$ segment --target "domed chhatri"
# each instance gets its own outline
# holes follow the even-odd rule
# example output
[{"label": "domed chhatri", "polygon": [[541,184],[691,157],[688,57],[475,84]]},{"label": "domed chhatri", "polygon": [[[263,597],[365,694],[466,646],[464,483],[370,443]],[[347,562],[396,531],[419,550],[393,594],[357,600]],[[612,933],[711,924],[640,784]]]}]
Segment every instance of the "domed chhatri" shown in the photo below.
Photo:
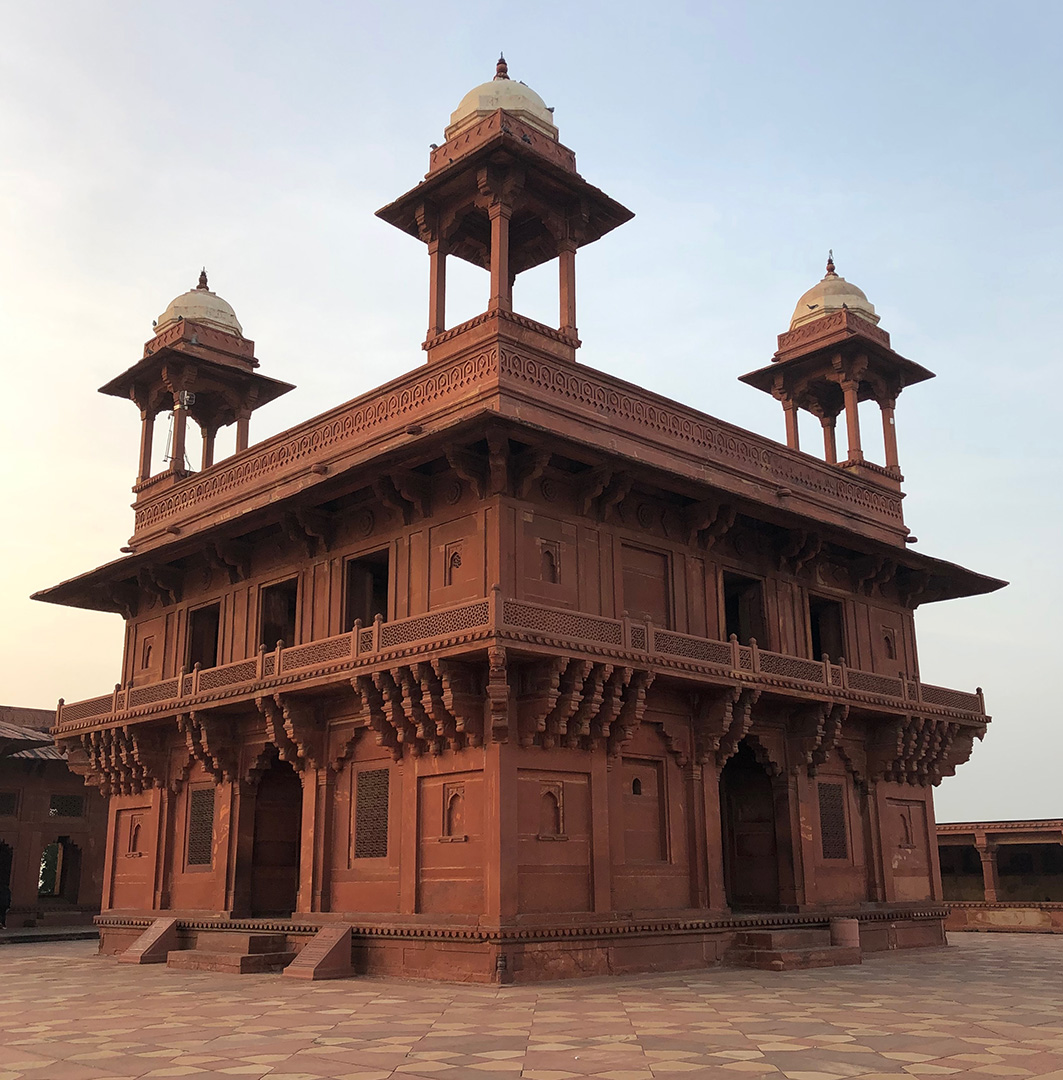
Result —
[{"label": "domed chhatri", "polygon": [[209,290],[205,268],[200,274],[197,286],[172,300],[157,322],[155,328],[157,334],[180,319],[201,323],[238,336],[243,336],[242,328],[231,305],[215,293]]},{"label": "domed chhatri", "polygon": [[855,314],[875,324],[879,323],[879,316],[863,291],[837,274],[831,252],[828,258],[825,277],[800,297],[790,323],[790,330],[843,309],[851,310]]},{"label": "domed chhatri", "polygon": [[501,108],[515,115],[553,140],[558,141],[558,130],[554,124],[552,112],[545,104],[542,98],[522,82],[510,80],[505,56],[500,56],[493,79],[474,88],[465,95],[452,115],[450,123],[444,134],[448,141],[466,129],[473,126],[482,118]]}]

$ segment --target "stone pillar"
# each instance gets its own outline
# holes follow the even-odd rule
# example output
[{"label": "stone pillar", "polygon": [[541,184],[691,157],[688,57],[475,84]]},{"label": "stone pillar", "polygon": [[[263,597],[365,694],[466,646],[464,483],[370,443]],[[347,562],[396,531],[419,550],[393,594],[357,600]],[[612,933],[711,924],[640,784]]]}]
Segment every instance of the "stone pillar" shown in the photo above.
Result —
[{"label": "stone pillar", "polygon": [[430,259],[429,314],[428,337],[433,337],[444,332],[446,321],[445,315],[446,277],[446,247],[442,240],[436,239],[429,242],[428,249]]},{"label": "stone pillar", "polygon": [[852,462],[860,462],[864,461],[860,438],[858,403],[859,382],[855,380],[846,380],[841,383],[844,396],[847,430],[848,448],[847,461]]},{"label": "stone pillar", "polygon": [[726,893],[726,881],[724,869],[724,843],[721,813],[720,784],[720,771],[710,762],[702,770],[703,804],[703,817],[705,837],[707,906],[712,911],[725,912],[729,910]]},{"label": "stone pillar", "polygon": [[984,892],[984,901],[988,903],[998,903],[1000,890],[997,860],[997,850],[996,846],[988,842],[984,836],[976,836],[976,846],[982,865]]},{"label": "stone pillar", "polygon": [[323,912],[329,911],[331,907],[331,862],[333,846],[333,828],[336,774],[331,767],[325,766],[317,770],[317,826],[315,834],[312,910]]},{"label": "stone pillar", "polygon": [[560,330],[573,336],[577,335],[576,314],[575,265],[576,243],[571,240],[564,240],[559,249],[560,322]]},{"label": "stone pillar", "polygon": [[794,450],[800,449],[798,418],[798,406],[792,398],[784,397],[782,401],[785,419],[787,445]]},{"label": "stone pillar", "polygon": [[213,465],[214,459],[214,455],[215,441],[217,430],[216,426],[204,426],[202,429],[202,439],[203,439],[201,468],[205,470]]},{"label": "stone pillar", "polygon": [[247,449],[249,442],[249,423],[251,411],[249,408],[243,408],[237,414],[237,423],[235,452],[240,452]]},{"label": "stone pillar", "polygon": [[609,784],[610,774],[606,753],[594,753],[591,758],[591,871],[593,890],[593,910],[597,913],[606,913],[612,910],[612,873],[609,803]]},{"label": "stone pillar", "polygon": [[141,482],[149,478],[151,474],[151,463],[155,414],[149,410],[141,410],[142,426],[139,464],[137,482]]},{"label": "stone pillar", "polygon": [[252,900],[251,892],[254,851],[254,825],[257,790],[254,784],[242,781],[234,781],[229,784],[230,802],[230,817],[227,849],[228,863],[226,871],[225,908],[236,918],[247,917],[251,914]]},{"label": "stone pillar", "polygon": [[836,416],[822,416],[821,420],[824,442],[824,457],[826,462],[830,464],[837,464],[836,427]]},{"label": "stone pillar", "polygon": [[494,202],[489,209],[491,232],[490,267],[491,287],[489,310],[512,311],[512,282],[509,263],[509,227],[511,208],[500,202]]},{"label": "stone pillar", "polygon": [[687,804],[688,838],[688,847],[690,863],[690,901],[692,908],[708,908],[708,861],[706,849],[706,822],[704,802],[705,794],[702,775],[703,767],[695,762],[689,762],[683,768],[685,800]]},{"label": "stone pillar", "polygon": [[171,469],[184,470],[186,455],[186,436],[188,413],[181,403],[181,392],[176,392],[174,396],[174,405],[173,412],[174,420],[173,439],[170,464]]},{"label": "stone pillar", "polygon": [[885,464],[887,468],[899,469],[894,412],[895,408],[895,399],[888,399],[880,404],[882,416],[884,445],[885,451]]},{"label": "stone pillar", "polygon": [[175,812],[176,794],[168,784],[161,789],[159,797],[158,830],[157,841],[158,858],[156,866],[153,908],[157,910],[165,910],[171,906],[170,897],[175,845]]}]

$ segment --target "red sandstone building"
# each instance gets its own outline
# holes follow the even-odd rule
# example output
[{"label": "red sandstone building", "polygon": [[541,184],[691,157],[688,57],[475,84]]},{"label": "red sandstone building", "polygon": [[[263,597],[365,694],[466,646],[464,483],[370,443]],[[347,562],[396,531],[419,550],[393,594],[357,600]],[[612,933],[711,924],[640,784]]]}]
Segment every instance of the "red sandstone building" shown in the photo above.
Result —
[{"label": "red sandstone building", "polygon": [[950,823],[937,825],[937,839],[944,897],[951,904],[948,930],[1063,933],[1063,820],[1018,821]]},{"label": "red sandstone building", "polygon": [[10,891],[7,929],[88,924],[100,909],[108,806],[96,790],[86,788],[80,777],[69,770],[63,753],[52,744],[50,730],[55,714],[41,709],[0,706],[0,894]]},{"label": "red sandstone building", "polygon": [[[159,914],[175,917],[182,947],[210,951],[209,937],[224,928],[275,933],[277,957],[292,954],[324,924],[352,926],[356,969],[458,979],[511,979],[713,964],[725,957],[771,963],[796,927],[811,944],[832,916],[857,916],[865,950],[942,942],[945,910],[935,854],[932,786],[963,762],[988,723],[981,695],[922,682],[912,619],[918,604],[993,591],[1003,583],[914,551],[905,523],[893,417],[899,391],[932,375],[896,352],[866,296],[833,270],[803,296],[771,362],[743,379],[779,398],[787,416],[785,446],[577,363],[575,252],[630,219],[631,212],[583,179],[541,99],[500,67],[498,77],[463,98],[423,181],[378,213],[429,249],[429,313],[424,366],[261,444],[249,444],[250,413],[291,386],[265,376],[231,308],[201,283],[167,308],[139,362],[101,389],[136,402],[143,422],[133,535],[124,558],[38,594],[40,600],[121,613],[127,624],[122,676],[112,693],[60,707],[55,732],[76,767],[111,799],[101,949],[120,952]],[[559,325],[547,327],[512,310],[513,278],[552,259],[559,265]],[[487,310],[459,326],[445,325],[447,256],[468,260],[489,273]],[[886,460],[869,462],[861,450],[858,404],[869,399],[881,408]],[[171,466],[152,473],[154,417],[172,410]],[[797,410],[821,419],[825,461],[798,448]],[[236,423],[237,454],[214,464],[214,432]],[[190,417],[202,432],[202,470],[186,468]]]}]

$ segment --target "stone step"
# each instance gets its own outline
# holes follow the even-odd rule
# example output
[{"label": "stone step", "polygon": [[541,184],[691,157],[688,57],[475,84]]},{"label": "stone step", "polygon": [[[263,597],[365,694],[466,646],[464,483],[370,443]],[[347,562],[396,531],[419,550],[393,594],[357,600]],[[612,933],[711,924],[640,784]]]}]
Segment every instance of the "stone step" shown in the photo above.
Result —
[{"label": "stone step", "polygon": [[756,949],[787,950],[830,947],[831,943],[831,934],[829,928],[802,928],[738,930],[733,941],[738,946]]},{"label": "stone step", "polygon": [[857,965],[862,963],[861,949],[851,947],[828,945],[823,947],[798,949],[758,949],[735,945],[725,954],[724,962],[729,965],[763,970],[784,971],[840,966]]},{"label": "stone step", "polygon": [[169,952],[166,966],[178,970],[208,971],[235,974],[266,973],[283,970],[297,955],[295,951],[262,952],[241,954],[231,950],[215,951],[195,949]]},{"label": "stone step", "polygon": [[198,931],[196,941],[196,948],[204,947],[205,951],[218,952],[231,952],[241,954],[249,954],[283,952],[288,948],[284,933],[268,932],[213,931]]}]

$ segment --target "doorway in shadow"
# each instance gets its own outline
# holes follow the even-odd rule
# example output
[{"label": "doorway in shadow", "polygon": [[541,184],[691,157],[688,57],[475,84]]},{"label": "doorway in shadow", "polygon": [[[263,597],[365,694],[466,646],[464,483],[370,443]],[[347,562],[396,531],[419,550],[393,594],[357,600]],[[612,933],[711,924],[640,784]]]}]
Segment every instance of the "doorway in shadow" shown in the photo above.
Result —
[{"label": "doorway in shadow", "polygon": [[775,911],[780,909],[779,872],[773,785],[769,774],[757,760],[750,746],[743,740],[736,754],[729,759],[721,773],[720,792],[724,847],[723,856],[727,901],[733,911]]},{"label": "doorway in shadow", "polygon": [[290,916],[296,908],[298,890],[301,829],[302,786],[299,777],[288,763],[275,758],[270,767],[262,773],[256,789],[251,884],[251,916]]}]

